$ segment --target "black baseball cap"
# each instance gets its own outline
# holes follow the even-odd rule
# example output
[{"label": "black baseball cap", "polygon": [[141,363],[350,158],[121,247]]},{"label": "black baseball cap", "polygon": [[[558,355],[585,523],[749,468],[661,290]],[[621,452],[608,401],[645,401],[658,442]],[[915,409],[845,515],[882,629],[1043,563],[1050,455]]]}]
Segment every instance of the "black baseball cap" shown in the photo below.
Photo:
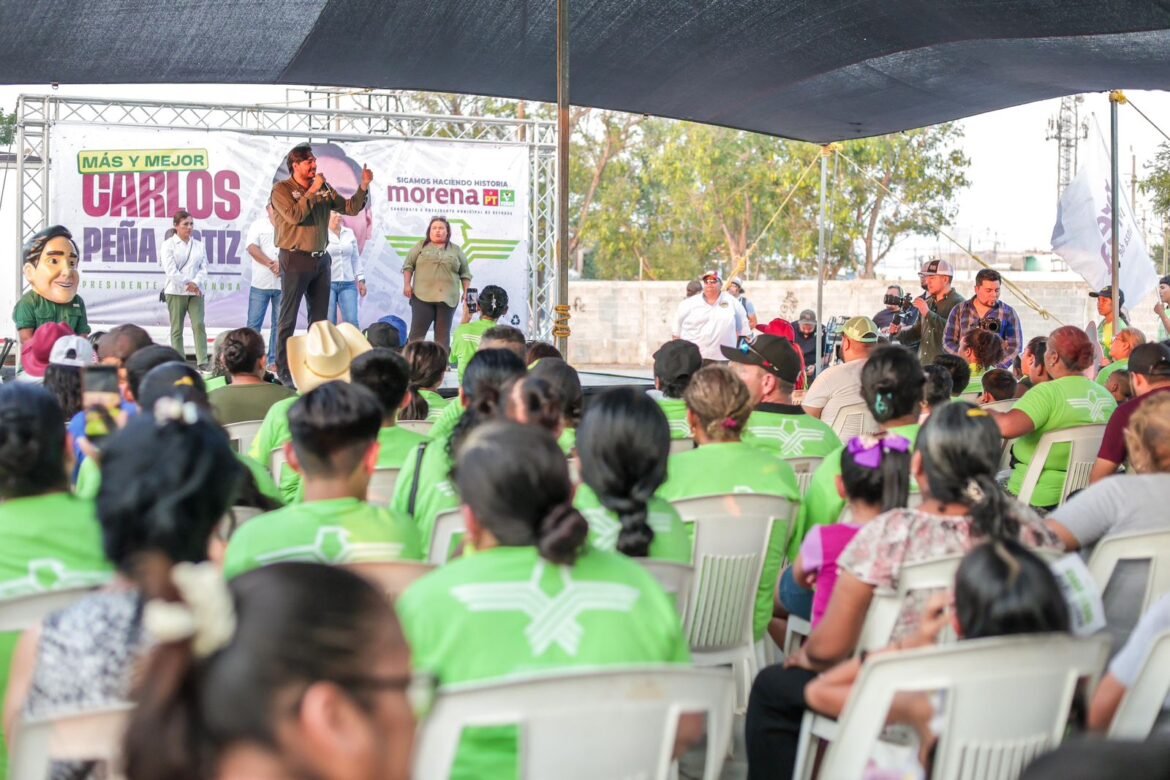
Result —
[{"label": "black baseball cap", "polygon": [[702,365],[702,358],[698,348],[694,343],[680,339],[665,342],[654,354],[654,375],[666,383],[673,384],[696,373]]},{"label": "black baseball cap", "polygon": [[752,343],[744,342],[738,347],[721,347],[722,353],[729,361],[762,367],[782,380],[794,385],[802,370],[800,354],[791,342],[783,338],[762,333]]},{"label": "black baseball cap", "polygon": [[[1089,297],[1094,298],[1106,298],[1111,299],[1113,290],[1111,285],[1107,285],[1099,291],[1089,293]],[[1124,290],[1118,290],[1118,301],[1120,305],[1124,305],[1125,301]]]},{"label": "black baseball cap", "polygon": [[1136,374],[1140,374],[1147,377],[1170,377],[1170,347],[1158,342],[1144,344],[1134,348],[1128,360],[1128,372]]}]

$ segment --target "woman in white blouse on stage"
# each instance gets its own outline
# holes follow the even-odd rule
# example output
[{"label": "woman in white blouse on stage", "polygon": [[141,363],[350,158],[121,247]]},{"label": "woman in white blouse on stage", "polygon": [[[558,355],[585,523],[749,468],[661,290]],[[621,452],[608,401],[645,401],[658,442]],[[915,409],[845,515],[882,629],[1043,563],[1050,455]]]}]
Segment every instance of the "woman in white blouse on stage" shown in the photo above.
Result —
[{"label": "woman in white blouse on stage", "polygon": [[187,355],[183,343],[185,319],[189,314],[194,337],[197,364],[202,371],[208,367],[207,342],[205,323],[204,295],[208,287],[207,257],[203,242],[193,237],[194,221],[192,215],[184,210],[180,210],[173,216],[174,234],[162,244],[161,262],[166,279],[164,298],[169,315],[171,346],[182,355]]},{"label": "woman in white blouse on stage", "polygon": [[330,323],[337,324],[339,307],[342,320],[358,327],[358,297],[365,297],[367,291],[364,276],[364,270],[355,234],[352,230],[343,225],[341,216],[337,211],[330,215],[327,251],[331,259],[331,288],[328,309]]}]

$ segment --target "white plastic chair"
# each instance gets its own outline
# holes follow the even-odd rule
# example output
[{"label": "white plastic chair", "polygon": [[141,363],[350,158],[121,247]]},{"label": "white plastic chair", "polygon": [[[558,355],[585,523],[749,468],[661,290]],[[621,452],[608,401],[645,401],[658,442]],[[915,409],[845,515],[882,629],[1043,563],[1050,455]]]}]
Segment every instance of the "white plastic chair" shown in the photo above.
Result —
[{"label": "white plastic chair", "polygon": [[428,552],[428,563],[435,566],[443,565],[450,559],[450,550],[455,536],[467,531],[461,509],[453,509],[438,514],[435,520]]},{"label": "white plastic chair", "polygon": [[387,506],[391,503],[400,470],[399,468],[377,468],[371,476],[367,492],[367,502],[374,505]]},{"label": "white plastic chair", "polygon": [[747,695],[758,670],[753,621],[755,605],[770,535],[779,532],[787,539],[797,505],[783,498],[756,494],[726,494],[678,501],[672,503],[684,521],[695,524],[693,561],[695,574],[685,624],[694,664],[699,667],[732,664],[736,672],[737,704],[746,707]]},{"label": "white plastic chair", "polygon": [[1013,398],[999,401],[995,401],[980,405],[983,410],[1004,413],[1010,411],[1019,399]]},{"label": "white plastic chair", "polygon": [[850,438],[867,433],[876,433],[880,431],[880,427],[864,402],[860,402],[839,407],[835,418],[830,424],[842,442],[847,442]]},{"label": "white plastic chair", "polygon": [[1107,734],[1109,739],[1142,740],[1148,738],[1170,692],[1170,628],[1157,635],[1148,649],[1139,671],[1133,682],[1121,699]]},{"label": "white plastic chair", "polygon": [[677,610],[684,619],[687,613],[694,575],[694,565],[672,561],[658,560],[647,558],[632,558],[651,574],[674,600]]},{"label": "white plastic chair", "polygon": [[1018,497],[1022,503],[1029,504],[1044,467],[1049,457],[1052,447],[1057,444],[1066,443],[1070,444],[1068,468],[1058,503],[1063,503],[1070,493],[1083,488],[1089,484],[1089,477],[1101,445],[1106,426],[1102,424],[1094,424],[1075,427],[1046,433],[1041,436],[1024,477]]},{"label": "white plastic chair", "polygon": [[[1014,780],[1035,757],[1057,745],[1063,736],[1078,681],[1087,677],[1092,691],[1106,663],[1110,643],[1105,635],[1081,639],[1058,633],[972,640],[951,645],[873,656],[864,664],[850,694],[820,768],[820,780],[853,780],[864,775],[870,749],[883,730],[891,704],[896,693],[945,691],[942,717],[943,725],[934,757],[933,777],[961,780]],[[828,720],[808,711],[802,724],[802,740],[794,778],[811,777],[812,753],[803,737],[815,719]]]},{"label": "white plastic chair", "polygon": [[901,566],[895,589],[875,590],[869,606],[855,652],[878,650],[889,645],[899,615],[908,596],[915,591],[944,589],[953,587],[955,575],[963,556],[954,555]]},{"label": "white plastic chair", "polygon": [[252,443],[260,428],[263,420],[251,420],[226,424],[222,426],[228,435],[233,451],[246,454],[250,450]]},{"label": "white plastic chair", "polygon": [[435,567],[427,563],[412,561],[376,561],[344,564],[345,568],[364,577],[379,586],[391,600],[395,600],[418,579],[433,571]]},{"label": "white plastic chair", "polygon": [[398,420],[396,424],[401,429],[418,433],[422,435],[429,436],[431,430],[433,426],[433,421],[415,420]]},{"label": "white plastic chair", "polygon": [[1097,544],[1088,563],[1089,571],[1100,591],[1104,593],[1118,564],[1123,561],[1149,561],[1145,591],[1140,607],[1140,613],[1144,614],[1154,602],[1170,591],[1170,531],[1148,531],[1103,537]]},{"label": "white plastic chair", "polygon": [[687,437],[688,438],[675,439],[671,439],[670,443],[669,454],[691,451],[695,448],[695,442],[693,438]]},{"label": "white plastic chair", "polygon": [[811,481],[813,474],[823,461],[823,457],[802,457],[800,458],[786,458],[785,460],[794,470],[802,498],[804,496]]},{"label": "white plastic chair", "polygon": [[281,482],[281,476],[284,468],[288,463],[286,454],[283,445],[273,449],[270,453],[269,458],[269,468],[274,481],[279,486]]},{"label": "white plastic chair", "polygon": [[47,778],[51,761],[104,761],[111,764],[111,778],[123,777],[116,769],[121,753],[121,742],[128,718],[134,707],[127,703],[91,711],[43,719],[21,720],[16,726],[9,763],[9,777],[23,780]]},{"label": "white plastic chair", "polygon": [[704,780],[716,780],[731,738],[733,687],[728,670],[695,669],[680,665],[569,671],[559,674],[441,688],[433,710],[419,729],[413,775],[419,778],[449,777],[463,730],[474,727],[516,725],[519,731],[518,776],[525,779],[592,780],[599,778],[640,778],[664,780],[673,776],[672,757],[680,714],[706,713],[708,734]]},{"label": "white plastic chair", "polygon": [[46,615],[69,606],[93,590],[92,586],[56,589],[8,599],[0,600],[0,633],[20,632],[38,625]]}]

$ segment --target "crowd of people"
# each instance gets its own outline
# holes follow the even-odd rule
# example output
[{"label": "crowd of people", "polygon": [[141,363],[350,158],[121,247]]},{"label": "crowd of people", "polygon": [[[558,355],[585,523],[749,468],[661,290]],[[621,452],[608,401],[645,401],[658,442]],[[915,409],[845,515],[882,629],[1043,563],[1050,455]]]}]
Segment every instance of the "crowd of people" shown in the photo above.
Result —
[{"label": "crowd of people", "polygon": [[[445,686],[616,665],[692,663],[690,643],[675,601],[639,559],[692,564],[697,540],[674,503],[702,497],[753,494],[780,499],[797,510],[767,536],[751,605],[753,640],[785,647],[790,623],[809,622],[805,643],[756,675],[745,704],[748,777],[791,777],[804,713],[841,714],[867,659],[855,652],[874,595],[896,586],[905,566],[963,555],[951,593],[912,592],[899,610],[887,653],[937,644],[951,622],[959,640],[1072,630],[1071,610],[1047,561],[1126,531],[1165,529],[1159,509],[1170,488],[1170,345],[1113,324],[1093,334],[1069,325],[1026,341],[1017,316],[999,297],[999,274],[981,271],[969,301],[951,288],[952,269],[937,259],[923,267],[925,295],[910,301],[893,289],[883,316],[846,319],[835,356],[816,353],[816,315],[762,323],[739,281],[709,271],[679,310],[674,335],[653,354],[654,390],[625,387],[591,395],[562,353],[498,322],[509,306],[507,291],[490,285],[480,293],[480,319],[447,331],[469,276],[440,219],[407,263],[414,321],[406,338],[392,325],[360,332],[347,314],[362,289],[362,269],[349,254],[328,290],[341,321],[322,316],[276,351],[286,380],[271,376],[272,342],[251,326],[225,332],[203,372],[132,323],[96,335],[55,320],[32,328],[22,378],[0,390],[0,600],[66,587],[90,590],[21,635],[0,636],[0,662],[8,664],[3,725],[8,745],[24,721],[134,702],[121,752],[129,778],[407,778],[416,728],[425,728],[426,703]],[[1086,730],[1105,731],[1157,634],[1170,626],[1170,595],[1140,615],[1145,573],[1129,571],[1111,585],[1106,611],[1116,654],[1087,708]],[[450,777],[515,778],[523,742],[518,726],[466,729]],[[1068,447],[1033,465],[1046,433],[1100,425],[1100,451],[1086,489],[1067,496]],[[936,703],[917,699],[889,714],[915,733],[918,767],[928,774],[937,733]],[[460,528],[436,568],[398,587],[371,577],[371,564],[429,561],[452,516]],[[314,251],[305,254],[299,285],[314,289],[325,269]],[[101,777],[102,767],[58,762],[53,776]],[[676,757],[701,735],[701,719],[680,723]],[[572,621],[534,623],[534,607],[575,611]],[[244,445],[225,426],[258,423]],[[459,382],[454,398],[440,392],[449,369]],[[188,299],[173,305],[192,317],[199,305]],[[167,296],[198,298],[183,284]]]}]

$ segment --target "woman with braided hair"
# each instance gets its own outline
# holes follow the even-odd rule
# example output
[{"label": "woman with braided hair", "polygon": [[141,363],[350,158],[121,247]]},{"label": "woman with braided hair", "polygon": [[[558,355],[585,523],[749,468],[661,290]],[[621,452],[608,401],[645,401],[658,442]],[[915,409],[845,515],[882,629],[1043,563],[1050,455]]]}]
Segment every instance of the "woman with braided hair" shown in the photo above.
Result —
[{"label": "woman with braided hair", "polygon": [[655,493],[666,479],[670,434],[666,418],[658,403],[638,389],[621,388],[604,393],[593,400],[579,428],[577,446],[583,484],[579,485],[573,503],[588,520],[590,527],[589,541],[595,548],[616,551],[632,556],[691,563],[691,543],[678,511]]},{"label": "woman with braided hair", "polygon": [[[742,381],[725,365],[712,365],[696,371],[684,394],[688,420],[698,447],[692,450],[673,454],[669,458],[667,480],[658,493],[664,500],[675,501],[696,497],[737,493],[752,493],[775,496],[799,503],[800,493],[793,468],[777,455],[740,440],[752,408],[750,393]],[[753,625],[755,639],[761,639],[773,615],[774,593],[784,556],[785,524],[779,524],[768,544],[757,598]]]}]

